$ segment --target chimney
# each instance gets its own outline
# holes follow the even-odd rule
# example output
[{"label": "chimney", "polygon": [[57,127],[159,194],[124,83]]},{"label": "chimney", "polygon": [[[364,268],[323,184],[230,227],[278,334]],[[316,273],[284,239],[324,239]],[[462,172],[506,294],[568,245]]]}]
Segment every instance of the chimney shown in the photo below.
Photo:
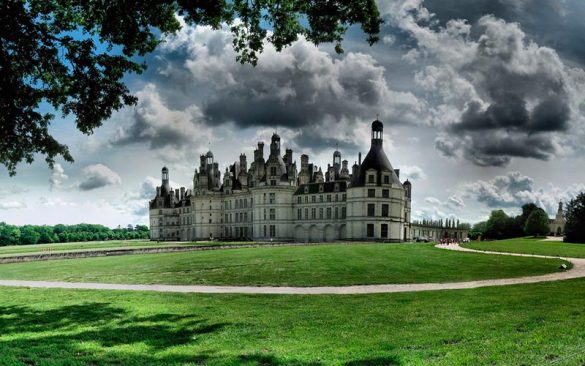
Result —
[{"label": "chimney", "polygon": [[400,173],[400,169],[394,169],[394,171],[397,177],[399,178]]},{"label": "chimney", "polygon": [[361,156],[362,156],[361,152],[359,152],[358,157],[358,165],[362,166],[361,165]]}]

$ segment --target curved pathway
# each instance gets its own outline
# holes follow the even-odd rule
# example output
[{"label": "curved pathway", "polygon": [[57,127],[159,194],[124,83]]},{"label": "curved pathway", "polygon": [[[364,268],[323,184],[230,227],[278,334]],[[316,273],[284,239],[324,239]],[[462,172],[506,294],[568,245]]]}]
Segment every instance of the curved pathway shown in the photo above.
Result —
[{"label": "curved pathway", "polygon": [[87,289],[106,290],[147,291],[186,293],[228,293],[251,294],[303,294],[307,295],[320,294],[364,294],[410,292],[465,289],[484,287],[537,283],[579,278],[585,277],[585,258],[565,258],[550,256],[473,250],[455,245],[436,245],[444,249],[489,254],[533,257],[568,260],[574,265],[570,270],[542,275],[511,278],[444,283],[397,284],[373,285],[306,287],[215,286],[197,285],[143,285],[121,284],[39,281],[0,280],[0,286],[40,288]]}]

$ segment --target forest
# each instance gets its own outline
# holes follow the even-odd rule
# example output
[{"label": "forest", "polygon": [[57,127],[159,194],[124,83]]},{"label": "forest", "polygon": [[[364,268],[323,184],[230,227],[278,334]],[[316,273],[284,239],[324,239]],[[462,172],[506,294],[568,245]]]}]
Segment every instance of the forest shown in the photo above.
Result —
[{"label": "forest", "polygon": [[0,246],[52,243],[58,243],[88,241],[123,240],[132,239],[149,239],[149,228],[145,225],[141,225],[122,227],[112,229],[102,225],[96,224],[86,224],[66,225],[60,224],[53,226],[44,225],[40,226],[36,225],[26,225],[22,226],[10,225],[0,221]]}]

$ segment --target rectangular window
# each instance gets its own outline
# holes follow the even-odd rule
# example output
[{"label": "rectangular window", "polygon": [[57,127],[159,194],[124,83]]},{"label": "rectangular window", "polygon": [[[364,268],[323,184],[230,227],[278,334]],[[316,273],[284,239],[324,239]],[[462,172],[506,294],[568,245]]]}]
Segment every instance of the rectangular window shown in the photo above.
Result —
[{"label": "rectangular window", "polygon": [[308,196],[305,196],[305,203],[308,203]]},{"label": "rectangular window", "polygon": [[368,204],[367,207],[367,216],[371,217],[375,216],[375,204]]},{"label": "rectangular window", "polygon": [[276,180],[271,180],[270,183],[271,186],[276,186]]},{"label": "rectangular window", "polygon": [[307,208],[305,210],[305,219],[308,220],[309,218],[309,213],[307,212],[309,212]]},{"label": "rectangular window", "polygon": [[327,202],[331,202],[331,198],[332,199],[330,194],[328,195],[327,196]]},{"label": "rectangular window", "polygon": [[339,198],[337,193],[335,196],[335,201],[338,202]]},{"label": "rectangular window", "polygon": [[270,170],[270,175],[272,176],[276,176],[277,172],[276,174],[276,167],[271,167]]},{"label": "rectangular window", "polygon": [[371,198],[375,197],[376,196],[375,193],[376,192],[375,189],[368,189],[368,197]]},{"label": "rectangular window", "polygon": [[316,208],[312,208],[311,211],[311,218],[314,219],[316,218]]},{"label": "rectangular window", "polygon": [[368,176],[368,183],[375,183],[375,175],[371,174],[369,175]]},{"label": "rectangular window", "polygon": [[276,229],[275,225],[270,225],[270,237],[275,237],[276,235]]},{"label": "rectangular window", "polygon": [[303,197],[299,196],[297,198],[297,203],[300,204],[302,203],[302,198]]},{"label": "rectangular window", "polygon": [[275,220],[275,209],[270,209],[270,220]]},{"label": "rectangular window", "polygon": [[271,204],[275,203],[275,193],[270,193],[269,196],[270,194],[269,199],[269,203]]},{"label": "rectangular window", "polygon": [[297,211],[297,216],[298,220],[301,220],[302,218],[302,209],[299,208]]},{"label": "rectangular window", "polygon": [[319,198],[319,202],[321,202],[322,204],[323,200],[323,195],[320,195]]},{"label": "rectangular window", "polygon": [[382,204],[382,216],[384,217],[388,217],[389,215],[389,205],[387,204]]},{"label": "rectangular window", "polygon": [[327,219],[331,219],[331,209],[329,206],[326,210]]},{"label": "rectangular window", "polygon": [[265,221],[266,219],[266,209],[264,209],[263,212],[263,217]]},{"label": "rectangular window", "polygon": [[382,198],[389,198],[389,190],[387,189],[383,189],[382,192]]},{"label": "rectangular window", "polygon": [[374,224],[367,224],[367,237],[369,238],[373,238],[374,236]]},{"label": "rectangular window", "polygon": [[342,207],[342,219],[345,219],[346,217],[346,207]]},{"label": "rectangular window", "polygon": [[266,203],[266,193],[264,193],[263,196],[263,203]]},{"label": "rectangular window", "polygon": [[381,237],[383,238],[387,238],[388,236],[388,225],[386,224],[381,224]]},{"label": "rectangular window", "polygon": [[339,215],[338,207],[335,207],[334,212],[334,218],[337,219],[338,219]]},{"label": "rectangular window", "polygon": [[312,203],[316,203],[316,196],[313,195],[311,198],[312,198]]},{"label": "rectangular window", "polygon": [[384,175],[384,184],[390,184],[390,179],[389,175]]},{"label": "rectangular window", "polygon": [[264,235],[262,236],[266,237],[267,235],[266,225],[264,225],[263,228],[263,233]]},{"label": "rectangular window", "polygon": [[323,208],[319,208],[319,219],[323,219]]}]

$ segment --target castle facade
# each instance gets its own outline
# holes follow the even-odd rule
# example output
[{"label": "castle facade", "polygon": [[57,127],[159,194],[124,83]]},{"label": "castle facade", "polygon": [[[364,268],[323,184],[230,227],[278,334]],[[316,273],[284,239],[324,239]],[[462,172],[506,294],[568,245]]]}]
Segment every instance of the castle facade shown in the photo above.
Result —
[{"label": "castle facade", "polygon": [[226,240],[309,241],[358,240],[399,242],[411,240],[412,234],[410,226],[412,185],[408,180],[400,182],[399,171],[393,168],[383,149],[383,123],[377,120],[371,124],[371,148],[362,163],[361,156],[349,171],[347,160],[343,160],[340,151],[334,151],[332,162],[324,172],[309,162],[308,155],[301,155],[299,168],[293,158],[293,151],[287,148],[282,155],[280,138],[276,133],[272,136],[267,160],[264,156],[264,142],[259,142],[252,161],[248,167],[247,157],[243,154],[222,175],[211,151],[201,156],[199,168],[195,170],[192,189],[181,188],[174,191],[169,184],[169,172],[166,167],[162,169],[162,183],[149,205],[151,240],[197,240],[220,239]]}]

